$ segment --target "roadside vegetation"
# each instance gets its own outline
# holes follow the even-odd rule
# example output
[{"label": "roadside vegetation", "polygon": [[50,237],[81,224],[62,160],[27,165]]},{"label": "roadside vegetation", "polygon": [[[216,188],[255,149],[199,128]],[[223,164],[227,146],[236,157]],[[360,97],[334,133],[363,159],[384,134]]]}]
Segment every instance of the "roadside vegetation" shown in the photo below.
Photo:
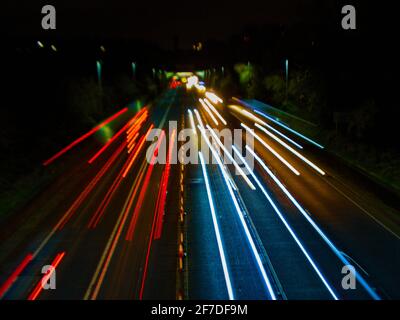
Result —
[{"label": "roadside vegetation", "polygon": [[[301,126],[301,131],[327,146],[327,148],[350,164],[357,167],[377,180],[400,192],[400,153],[396,139],[392,134],[391,124],[395,115],[391,106],[376,98],[376,92],[365,90],[364,92],[352,94],[350,99],[348,91],[351,86],[351,81],[345,81],[337,84],[331,89],[332,83],[319,73],[311,68],[298,68],[290,71],[287,84],[283,71],[268,72],[259,65],[247,63],[238,63],[223,73],[217,71],[211,75],[210,80],[222,92],[230,97],[238,95],[246,99],[255,99],[310,122],[317,126]],[[294,127],[299,124],[293,123]]]}]

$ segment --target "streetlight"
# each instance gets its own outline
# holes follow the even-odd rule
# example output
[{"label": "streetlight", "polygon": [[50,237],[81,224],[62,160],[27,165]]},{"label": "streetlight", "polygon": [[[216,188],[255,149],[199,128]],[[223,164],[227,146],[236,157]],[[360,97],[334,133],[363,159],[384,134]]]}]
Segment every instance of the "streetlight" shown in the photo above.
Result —
[{"label": "streetlight", "polygon": [[97,73],[99,86],[101,89],[101,72],[102,66],[100,61],[98,59],[96,62],[97,69]]},{"label": "streetlight", "polygon": [[285,62],[285,80],[286,78],[285,83],[286,81],[285,86],[285,102],[287,102],[288,94],[288,59],[286,59]]},{"label": "streetlight", "polygon": [[136,75],[136,63],[134,62],[131,63],[132,68],[132,72],[134,79]]}]

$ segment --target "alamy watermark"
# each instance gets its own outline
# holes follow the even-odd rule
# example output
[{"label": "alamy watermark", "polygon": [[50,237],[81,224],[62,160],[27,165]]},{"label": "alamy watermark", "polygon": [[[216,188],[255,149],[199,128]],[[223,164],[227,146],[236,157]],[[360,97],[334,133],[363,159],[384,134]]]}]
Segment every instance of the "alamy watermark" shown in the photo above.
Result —
[{"label": "alamy watermark", "polygon": [[[246,130],[240,129],[232,129],[225,128],[221,130],[201,127],[195,130],[192,128],[187,128],[177,131],[177,121],[170,121],[167,136],[171,139],[173,130],[179,133],[174,136],[175,141],[169,162],[171,164],[199,164],[199,150],[203,154],[206,164],[218,164],[217,156],[224,166],[232,164],[240,167],[246,175],[250,174],[248,168],[253,171],[254,165],[254,158],[252,154],[246,150],[246,144],[252,149],[254,148],[254,136]],[[159,164],[166,164],[168,153],[168,142],[163,138],[162,129],[152,129],[145,139],[152,142],[148,148],[146,154],[146,159],[148,163]],[[185,142],[178,148],[178,142]],[[237,152],[232,149],[235,147]],[[237,175],[239,173],[235,170]],[[160,143],[159,139],[162,139]]]},{"label": "alamy watermark", "polygon": [[50,5],[46,5],[42,7],[41,13],[45,15],[42,18],[41,25],[43,29],[47,30],[52,29],[52,30],[56,29],[56,10],[54,6]]},{"label": "alamy watermark", "polygon": [[356,288],[356,271],[353,265],[344,265],[341,271],[341,273],[345,275],[342,279],[341,285],[344,290],[355,290]]},{"label": "alamy watermark", "polygon": [[350,5],[346,5],[342,7],[341,13],[344,15],[341,22],[342,28],[345,30],[355,30],[356,28],[356,10],[354,6]]},{"label": "alamy watermark", "polygon": [[51,265],[44,265],[41,271],[44,276],[41,281],[42,288],[45,290],[55,290],[56,288],[56,269]]}]

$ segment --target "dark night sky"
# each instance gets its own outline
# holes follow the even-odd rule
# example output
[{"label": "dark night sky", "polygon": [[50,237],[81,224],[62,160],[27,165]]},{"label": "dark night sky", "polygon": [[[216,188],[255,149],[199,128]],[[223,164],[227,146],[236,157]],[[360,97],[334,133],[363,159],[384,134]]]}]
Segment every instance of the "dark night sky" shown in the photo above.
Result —
[{"label": "dark night sky", "polygon": [[175,0],[159,1],[136,1],[132,0],[116,1],[92,0],[76,1],[78,0],[62,1],[6,0],[2,5],[0,16],[4,26],[1,31],[8,35],[29,36],[41,35],[44,31],[40,27],[41,15],[40,11],[43,4],[51,4],[55,6],[57,11],[57,35],[102,37],[143,38],[166,47],[171,45],[175,36],[179,38],[180,44],[184,46],[190,45],[194,40],[214,38],[221,40],[241,31],[245,25],[280,24],[291,24],[301,21],[313,24],[332,18],[332,14],[337,6],[338,1],[328,0],[266,0],[258,1],[250,0],[244,1],[180,1]]}]

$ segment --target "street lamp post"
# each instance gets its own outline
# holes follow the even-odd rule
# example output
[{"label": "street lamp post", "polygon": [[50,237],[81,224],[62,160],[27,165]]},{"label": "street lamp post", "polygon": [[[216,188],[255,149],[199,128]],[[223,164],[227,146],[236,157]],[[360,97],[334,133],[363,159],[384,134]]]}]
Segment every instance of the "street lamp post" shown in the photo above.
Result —
[{"label": "street lamp post", "polygon": [[100,88],[102,87],[101,76],[101,72],[102,66],[100,61],[98,59],[96,62],[97,71],[98,83]]},{"label": "street lamp post", "polygon": [[136,76],[136,63],[134,62],[132,62],[131,67],[132,65],[132,70],[133,78],[137,77]]},{"label": "street lamp post", "polygon": [[285,62],[285,102],[287,102],[288,94],[288,59],[286,59]]}]

